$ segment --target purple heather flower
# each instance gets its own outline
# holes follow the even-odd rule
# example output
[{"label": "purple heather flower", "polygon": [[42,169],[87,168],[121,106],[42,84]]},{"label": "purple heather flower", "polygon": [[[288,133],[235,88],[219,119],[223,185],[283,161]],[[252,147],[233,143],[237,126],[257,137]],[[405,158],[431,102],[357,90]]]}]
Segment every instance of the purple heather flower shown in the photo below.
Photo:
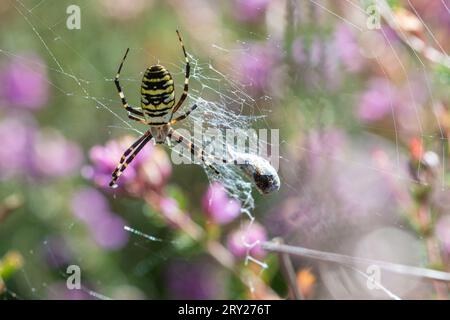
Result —
[{"label": "purple heather flower", "polygon": [[220,183],[214,182],[209,187],[206,193],[203,198],[202,203],[203,209],[211,221],[218,224],[226,224],[234,220],[238,215],[239,217],[241,207],[238,201],[229,197],[226,191]]},{"label": "purple heather flower", "polygon": [[450,191],[446,189],[436,188],[434,188],[432,197],[433,204],[436,208],[438,210],[441,212],[450,212]]},{"label": "purple heather flower", "polygon": [[450,215],[443,215],[438,221],[436,225],[436,235],[440,242],[441,242],[445,252],[450,253]]},{"label": "purple heather flower", "polygon": [[80,147],[76,144],[68,140],[58,132],[54,131],[45,131],[40,133],[36,137],[33,150],[34,158],[33,158],[35,174],[41,177],[60,177],[69,175],[75,173],[80,167],[82,160],[82,153]]},{"label": "purple heather flower", "polygon": [[345,146],[346,140],[344,134],[337,130],[328,129],[321,131],[312,131],[309,135],[305,144],[307,152],[305,155],[305,159],[309,168],[308,171],[321,172],[326,167],[330,166],[330,159],[334,159],[339,152]]},{"label": "purple heather flower", "polygon": [[300,37],[296,39],[295,39],[292,45],[292,55],[295,62],[300,65],[306,62],[307,60],[306,51],[305,53],[304,39]]},{"label": "purple heather flower", "polygon": [[325,42],[318,38],[315,38],[312,43],[310,49],[310,62],[312,66],[319,66],[322,64],[324,56],[324,52]]},{"label": "purple heather flower", "polygon": [[335,90],[341,85],[342,81],[342,73],[339,69],[339,64],[340,62],[338,57],[335,53],[335,49],[334,49],[333,45],[329,44],[330,43],[325,43],[325,49],[324,47],[325,53],[325,59],[322,67],[324,75],[326,87],[331,90]]},{"label": "purple heather flower", "polygon": [[330,90],[335,90],[341,84],[342,74],[339,69],[339,59],[336,54],[333,44],[326,40],[319,37],[314,38],[310,46],[306,51],[305,46],[305,41],[301,36],[300,38],[295,39],[292,46],[292,57],[296,64],[303,69],[297,71],[298,73],[305,82],[306,86],[314,90],[318,87],[325,87]]},{"label": "purple heather flower", "polygon": [[165,216],[172,217],[178,213],[180,209],[176,200],[172,198],[162,198],[159,203],[160,207],[162,212]]},{"label": "purple heather flower", "polygon": [[364,59],[359,50],[359,46],[355,35],[348,25],[344,24],[340,24],[336,29],[334,36],[334,45],[336,53],[346,68],[349,72],[357,72],[361,70],[364,64]]},{"label": "purple heather flower", "polygon": [[124,226],[126,223],[121,217],[110,211],[109,205],[103,194],[93,188],[85,188],[80,190],[73,196],[71,205],[73,214],[85,223],[87,224],[97,244],[106,249],[114,250],[122,247],[128,242],[128,233],[124,230]]},{"label": "purple heather flower", "polygon": [[421,134],[420,130],[420,119],[418,119],[418,114],[424,106],[429,98],[429,94],[427,87],[426,79],[420,75],[413,73],[409,75],[409,79],[395,90],[395,104],[398,128],[411,133],[416,132],[416,135]]},{"label": "purple heather flower", "polygon": [[269,85],[273,79],[271,79],[272,70],[277,58],[274,48],[267,44],[260,44],[254,43],[238,57],[238,65],[241,79],[240,80],[243,84],[249,86],[253,90],[257,92],[262,91],[269,88]]},{"label": "purple heather flower", "polygon": [[35,123],[29,119],[7,118],[0,122],[0,159],[0,177],[5,178],[18,173],[28,173],[31,169],[31,158],[30,153],[36,133]]},{"label": "purple heather flower", "polygon": [[2,160],[0,166],[1,177],[8,177],[15,174],[21,174],[25,176],[36,177],[59,177],[74,173],[79,168],[81,161],[81,151],[77,145],[66,140],[63,136],[58,133],[52,132],[38,132],[33,121],[27,118],[21,119],[11,117],[0,122],[0,143],[2,147],[0,151],[0,156]]},{"label": "purple heather flower", "polygon": [[183,216],[183,214],[178,205],[177,201],[173,198],[165,197],[166,198],[161,198],[159,201],[159,207],[162,214],[167,220],[169,224],[175,228],[179,227],[178,226],[177,224]]},{"label": "purple heather flower", "polygon": [[197,300],[212,299],[218,299],[222,297],[224,284],[224,277],[220,275],[220,271],[212,264],[200,258],[200,261],[192,262],[178,261],[170,264],[166,275],[169,293],[171,299],[193,299]]},{"label": "purple heather flower", "polygon": [[369,122],[380,120],[391,114],[392,108],[395,107],[395,91],[391,83],[387,80],[383,78],[375,78],[370,81],[368,89],[362,94],[359,100],[357,114],[362,121]]},{"label": "purple heather flower", "polygon": [[1,94],[7,105],[29,110],[36,110],[42,108],[47,103],[49,96],[49,88],[45,63],[38,57],[34,55],[30,55],[19,58],[14,58],[5,66],[1,72],[0,77],[2,85]]},{"label": "purple heather flower", "polygon": [[233,12],[235,13],[235,17],[239,20],[245,22],[255,22],[262,18],[264,15],[271,0],[234,0],[234,5]]},{"label": "purple heather flower", "polygon": [[91,225],[95,224],[99,220],[108,214],[110,210],[107,200],[103,194],[97,190],[93,188],[88,187],[80,190],[75,193],[72,198],[71,205],[72,211],[75,216],[84,222]]},{"label": "purple heather flower", "polygon": [[[83,170],[86,177],[93,180],[98,186],[105,188],[109,188],[108,186],[111,179],[111,174],[117,166],[122,155],[131,145],[136,140],[128,136],[126,136],[118,141],[114,140],[110,140],[103,146],[94,146],[90,151],[90,159],[92,162],[92,166]],[[119,187],[134,179],[137,174],[137,169],[139,165],[146,161],[152,153],[154,147],[152,143],[148,143],[139,153],[133,161],[127,168],[121,176],[119,182]]]},{"label": "purple heather flower", "polygon": [[437,32],[433,32],[438,34],[442,31],[442,37],[448,36],[450,32],[450,15],[448,11],[450,7],[448,0],[437,1],[415,0],[411,0],[411,4],[417,11],[419,16],[424,20],[427,25],[434,24],[431,29]]},{"label": "purple heather flower", "polygon": [[120,216],[111,213],[107,215],[96,224],[90,226],[95,240],[102,248],[111,250],[115,250],[119,249],[123,247],[127,244],[129,235],[127,231],[123,229],[126,223]]},{"label": "purple heather flower", "polygon": [[379,33],[383,36],[385,43],[386,47],[389,43],[394,44],[400,41],[400,39],[396,31],[393,29],[388,25],[382,25],[380,30]]},{"label": "purple heather flower", "polygon": [[266,231],[263,226],[255,222],[253,222],[242,226],[238,229],[229,234],[227,241],[227,246],[232,254],[239,258],[244,258],[248,253],[253,256],[258,257],[265,257],[265,251],[260,247],[261,242],[265,242],[267,239],[267,235]]},{"label": "purple heather flower", "polygon": [[382,150],[388,155],[384,161],[395,161],[396,155],[395,145],[375,136],[367,135],[360,137],[352,137],[339,130],[331,128],[318,132],[312,132],[303,140],[301,149],[305,151],[299,156],[297,164],[291,161],[291,168],[285,168],[283,175],[294,189],[284,202],[268,216],[265,225],[274,236],[279,235],[295,244],[313,247],[327,245],[337,249],[345,240],[341,238],[342,234],[347,234],[344,238],[349,239],[385,223],[388,224],[393,222],[400,203],[405,201],[403,196],[407,191],[407,182],[397,176],[406,176],[406,168],[395,167],[395,175],[388,169],[378,170],[380,160],[375,158],[378,150]]}]

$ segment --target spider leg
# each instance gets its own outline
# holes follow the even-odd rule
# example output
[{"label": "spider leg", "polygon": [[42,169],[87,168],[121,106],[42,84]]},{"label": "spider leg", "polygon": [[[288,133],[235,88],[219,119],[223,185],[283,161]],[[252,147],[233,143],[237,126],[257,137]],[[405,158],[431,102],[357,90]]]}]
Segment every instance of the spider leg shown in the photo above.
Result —
[{"label": "spider leg", "polygon": [[179,31],[177,29],[176,33],[177,31],[178,38],[182,48],[186,63],[185,78],[184,84],[184,88],[183,92],[174,108],[173,107],[172,116],[179,109],[187,97],[188,93],[189,84],[190,70],[190,65],[187,53],[186,52],[183,42],[180,35]]},{"label": "spider leg", "polygon": [[118,187],[116,183],[119,178],[126,168],[133,160],[136,156],[141,150],[152,138],[152,136],[148,130],[146,133],[137,140],[126,150],[122,156],[118,165],[112,174],[112,179],[109,185],[110,187],[114,188]]},{"label": "spider leg", "polygon": [[174,145],[176,145],[183,142],[184,138],[182,135],[178,134],[175,130],[171,128],[168,133],[167,136],[172,143],[174,143]]},{"label": "spider leg", "polygon": [[121,62],[117,73],[115,77],[114,82],[116,87],[123,106],[128,112],[138,116],[145,116],[142,112],[131,107],[129,105],[124,94],[120,85],[119,79],[122,68],[127,56],[130,49],[128,48]]},{"label": "spider leg", "polygon": [[169,137],[174,144],[180,144],[180,143],[188,150],[190,150],[191,155],[192,155],[198,159],[213,171],[214,171],[215,174],[219,175],[220,173],[211,163],[208,159],[214,158],[206,153],[204,149],[200,147],[198,147],[191,141],[190,141],[180,134],[173,129],[170,129],[167,136]]},{"label": "spider leg", "polygon": [[145,124],[147,124],[146,120],[132,115],[130,114],[128,114],[128,118],[135,121]]},{"label": "spider leg", "polygon": [[179,121],[183,120],[189,116],[191,112],[193,112],[197,107],[197,106],[195,103],[187,112],[180,116],[170,121],[171,126],[172,125]]}]

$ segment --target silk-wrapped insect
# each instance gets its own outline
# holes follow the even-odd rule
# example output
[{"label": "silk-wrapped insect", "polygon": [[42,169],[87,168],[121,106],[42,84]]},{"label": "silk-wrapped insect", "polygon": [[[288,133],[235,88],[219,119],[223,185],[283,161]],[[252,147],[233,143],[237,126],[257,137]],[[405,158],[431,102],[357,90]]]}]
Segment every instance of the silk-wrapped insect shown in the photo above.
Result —
[{"label": "silk-wrapped insect", "polygon": [[244,173],[244,175],[252,181],[257,189],[261,194],[268,194],[279,190],[281,185],[279,177],[274,167],[265,159],[257,155],[248,153],[235,152],[229,151],[233,159],[234,165],[238,166],[240,170]]}]

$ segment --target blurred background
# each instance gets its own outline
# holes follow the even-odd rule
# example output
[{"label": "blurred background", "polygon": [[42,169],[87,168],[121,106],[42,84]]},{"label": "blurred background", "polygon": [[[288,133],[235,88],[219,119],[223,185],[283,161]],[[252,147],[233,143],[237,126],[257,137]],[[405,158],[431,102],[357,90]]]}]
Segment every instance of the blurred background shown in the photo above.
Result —
[{"label": "blurred background", "polygon": [[[0,1],[0,266],[0,299],[255,299],[295,297],[305,299],[389,299],[393,296],[367,284],[365,267],[357,271],[338,264],[291,256],[292,277],[287,277],[286,265],[277,253],[264,251],[260,244],[277,237],[290,245],[450,272],[449,110],[450,58],[450,2],[446,0],[339,0],[244,0],[214,1],[100,0],[94,1],[4,0]],[[280,192],[263,197],[255,192],[254,223],[241,213],[241,205],[217,183],[211,183],[199,165],[173,165],[168,147],[147,145],[122,177],[120,189],[112,190],[106,185],[122,153],[146,128],[127,119],[112,81],[126,48],[132,48],[121,75],[123,89],[131,105],[139,105],[140,79],[147,66],[161,62],[173,73],[178,97],[184,80],[183,56],[174,30],[180,29],[193,64],[192,93],[205,99],[215,99],[202,90],[207,86],[224,95],[246,97],[241,111],[248,116],[264,116],[253,128],[280,129]],[[405,274],[381,271],[378,282],[400,299],[449,299],[448,284]],[[81,269],[81,290],[70,290],[67,285],[70,264]],[[71,5],[79,6],[80,29],[72,29],[78,10]]]}]

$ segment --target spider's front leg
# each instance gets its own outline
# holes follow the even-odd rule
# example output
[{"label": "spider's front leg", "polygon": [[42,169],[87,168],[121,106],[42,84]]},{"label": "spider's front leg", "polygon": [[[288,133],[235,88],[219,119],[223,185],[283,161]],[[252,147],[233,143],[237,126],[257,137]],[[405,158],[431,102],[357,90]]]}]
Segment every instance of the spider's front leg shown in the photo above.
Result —
[{"label": "spider's front leg", "polygon": [[144,120],[137,117],[144,117],[144,114],[140,111],[135,109],[130,106],[129,105],[127,101],[124,93],[121,87],[119,80],[120,75],[122,68],[130,49],[128,48],[121,62],[117,73],[114,80],[115,85],[122,103],[123,107],[127,112],[128,110],[128,117],[133,120],[140,121],[138,122],[143,122]]},{"label": "spider's front leg", "polygon": [[184,87],[183,92],[179,100],[175,106],[174,106],[172,115],[180,108],[187,97],[188,95],[189,86],[190,70],[190,65],[187,53],[185,48],[180,34],[178,30],[176,31],[185,59],[186,66],[185,69],[185,76]]},{"label": "spider's front leg", "polygon": [[142,149],[152,138],[150,131],[148,131],[143,135],[130,146],[124,153],[121,158],[119,163],[115,169],[112,174],[112,179],[108,186],[113,188],[117,188],[117,182],[122,173],[124,172],[127,167],[133,160],[136,156]]}]

